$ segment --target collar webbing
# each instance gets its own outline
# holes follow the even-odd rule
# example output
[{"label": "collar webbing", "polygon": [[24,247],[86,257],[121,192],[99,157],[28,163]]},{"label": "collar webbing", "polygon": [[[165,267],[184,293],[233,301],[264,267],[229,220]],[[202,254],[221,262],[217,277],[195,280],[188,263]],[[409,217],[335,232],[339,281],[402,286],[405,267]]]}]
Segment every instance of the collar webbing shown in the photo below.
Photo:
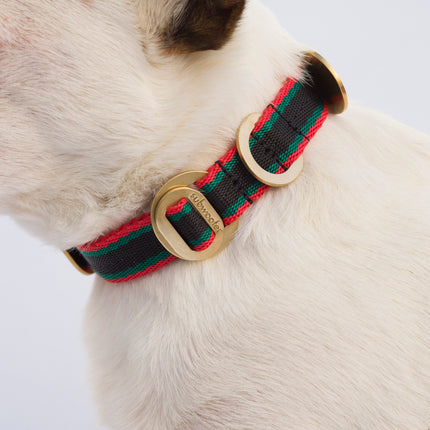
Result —
[{"label": "collar webbing", "polygon": [[[312,87],[294,79],[288,79],[274,100],[264,111],[250,136],[250,146],[253,157],[263,169],[275,174],[285,172],[301,156],[306,146],[323,124],[328,114],[327,105]],[[151,273],[176,260],[160,243],[154,233],[150,214],[144,214],[138,218],[131,221],[105,236],[69,251],[76,263],[86,271],[93,271],[109,282],[120,283],[136,279]],[[269,186],[262,183],[250,174],[240,158],[235,145],[207,171],[207,175],[194,184],[204,195],[221,217],[226,227],[235,221],[258,199],[268,190]],[[167,218],[176,230],[191,248],[198,251],[204,250],[209,247],[214,239],[214,233],[198,212],[185,198],[167,210]]]}]

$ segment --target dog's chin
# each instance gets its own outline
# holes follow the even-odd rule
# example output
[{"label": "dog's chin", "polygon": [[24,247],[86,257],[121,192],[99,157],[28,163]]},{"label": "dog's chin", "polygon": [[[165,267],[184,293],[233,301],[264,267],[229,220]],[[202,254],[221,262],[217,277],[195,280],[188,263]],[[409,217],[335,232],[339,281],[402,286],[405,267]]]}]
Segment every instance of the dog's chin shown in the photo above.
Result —
[{"label": "dog's chin", "polygon": [[[12,175],[0,173],[0,215],[7,215],[13,218],[18,214],[19,214],[23,211],[19,202],[25,196],[31,196],[34,192],[34,186],[28,183],[28,179],[19,176],[18,174]],[[32,203],[27,205],[30,210],[34,209],[35,205],[34,200]]]},{"label": "dog's chin", "polygon": [[11,215],[12,209],[11,210],[12,205],[16,198],[16,194],[11,189],[11,179],[0,172],[0,215]]},{"label": "dog's chin", "polygon": [[9,215],[9,213],[8,209],[6,205],[2,204],[2,198],[0,194],[0,216]]}]

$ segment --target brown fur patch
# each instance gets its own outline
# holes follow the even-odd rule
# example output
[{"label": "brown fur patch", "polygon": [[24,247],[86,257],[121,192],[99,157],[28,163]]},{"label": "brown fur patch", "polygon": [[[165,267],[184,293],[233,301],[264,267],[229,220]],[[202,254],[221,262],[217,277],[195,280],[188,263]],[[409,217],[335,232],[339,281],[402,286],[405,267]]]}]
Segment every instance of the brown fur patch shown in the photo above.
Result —
[{"label": "brown fur patch", "polygon": [[170,23],[164,34],[164,41],[167,49],[174,52],[187,53],[199,51],[220,49],[231,37],[243,12],[246,0],[188,0],[188,1],[181,15]]}]

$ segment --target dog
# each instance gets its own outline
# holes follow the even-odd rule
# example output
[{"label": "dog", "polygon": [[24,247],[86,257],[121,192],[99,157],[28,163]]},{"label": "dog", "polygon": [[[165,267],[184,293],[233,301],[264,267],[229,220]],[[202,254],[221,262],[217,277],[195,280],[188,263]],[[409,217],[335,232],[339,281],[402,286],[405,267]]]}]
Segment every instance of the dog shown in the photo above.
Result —
[{"label": "dog", "polygon": [[[430,423],[429,300],[430,222],[430,138],[375,113],[352,105],[343,115],[329,116],[305,152],[305,165],[301,176],[288,187],[270,190],[242,216],[234,239],[218,256],[201,263],[179,261],[118,288],[97,277],[86,317],[86,342],[90,355],[94,390],[103,422],[112,429],[271,429],[302,428],[426,429]],[[23,226],[63,250],[92,241],[150,210],[156,192],[170,177],[187,170],[206,170],[233,145],[240,122],[251,112],[262,112],[289,77],[298,77],[306,48],[289,37],[258,1],[80,1],[50,3],[27,0],[19,4],[7,0],[2,7],[1,28],[1,152],[0,199],[2,207]]]}]

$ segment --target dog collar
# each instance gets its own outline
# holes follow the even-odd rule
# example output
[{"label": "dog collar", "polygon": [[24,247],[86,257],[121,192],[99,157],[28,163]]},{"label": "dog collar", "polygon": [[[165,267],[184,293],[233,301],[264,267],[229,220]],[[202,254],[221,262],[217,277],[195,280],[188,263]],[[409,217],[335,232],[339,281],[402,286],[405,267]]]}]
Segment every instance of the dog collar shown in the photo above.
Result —
[{"label": "dog collar", "polygon": [[130,281],[147,275],[178,259],[199,261],[210,258],[225,248],[234,236],[240,216],[271,187],[284,186],[294,181],[300,174],[303,168],[303,151],[325,121],[329,112],[337,114],[343,112],[347,105],[346,92],[338,76],[326,61],[314,51],[305,55],[305,80],[288,79],[271,104],[260,114],[252,114],[245,119],[239,129],[236,145],[205,172],[186,172],[171,179],[163,186],[154,199],[151,211],[96,240],[64,252],[76,268],[85,274],[96,273],[109,282],[118,283]]}]

